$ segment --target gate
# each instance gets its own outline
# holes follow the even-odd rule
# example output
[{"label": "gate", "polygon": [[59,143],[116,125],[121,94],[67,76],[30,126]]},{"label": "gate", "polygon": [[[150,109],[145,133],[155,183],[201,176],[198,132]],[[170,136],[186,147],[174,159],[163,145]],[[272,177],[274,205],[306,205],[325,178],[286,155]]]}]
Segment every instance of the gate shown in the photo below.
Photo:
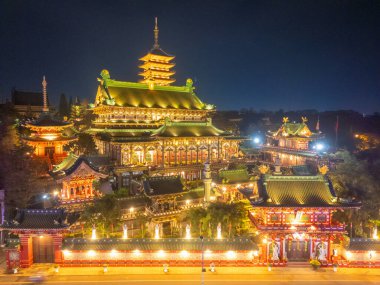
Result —
[{"label": "gate", "polygon": [[286,240],[286,247],[287,259],[290,261],[305,261],[309,260],[310,256],[309,242],[304,240]]},{"label": "gate", "polygon": [[50,236],[41,236],[39,237],[34,237],[32,238],[33,246],[33,262],[36,263],[53,263],[54,261],[54,255],[53,238]]}]

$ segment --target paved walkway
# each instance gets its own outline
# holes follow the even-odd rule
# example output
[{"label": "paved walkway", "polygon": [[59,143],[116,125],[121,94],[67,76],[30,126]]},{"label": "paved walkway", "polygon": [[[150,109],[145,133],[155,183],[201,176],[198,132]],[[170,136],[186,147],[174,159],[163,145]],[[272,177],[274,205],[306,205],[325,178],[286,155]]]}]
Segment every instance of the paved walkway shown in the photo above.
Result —
[{"label": "paved walkway", "polygon": [[[299,275],[322,274],[347,275],[378,276],[380,280],[380,268],[338,268],[338,272],[333,272],[333,268],[321,268],[315,271],[310,267],[298,267],[294,268],[290,267],[274,267],[270,273],[266,267],[218,267],[214,273],[207,268],[206,275],[289,275]],[[103,270],[103,267],[74,267],[70,268],[66,267],[60,268],[58,274],[54,269],[52,265],[46,264],[39,264],[26,269],[21,269],[18,274],[22,276],[28,276],[36,274],[38,272],[44,272],[49,275],[56,276],[76,276],[117,275],[163,275],[163,267],[108,267],[106,274]],[[168,275],[200,275],[200,267],[170,267]]]}]

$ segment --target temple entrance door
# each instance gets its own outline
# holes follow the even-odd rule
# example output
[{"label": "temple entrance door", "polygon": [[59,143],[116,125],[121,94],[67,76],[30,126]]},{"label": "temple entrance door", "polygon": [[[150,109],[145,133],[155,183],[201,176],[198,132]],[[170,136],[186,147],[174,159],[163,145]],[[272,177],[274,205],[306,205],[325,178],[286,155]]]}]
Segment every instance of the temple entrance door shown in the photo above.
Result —
[{"label": "temple entrance door", "polygon": [[310,255],[309,242],[305,240],[288,240],[290,239],[286,240],[286,247],[287,259],[290,261],[305,261],[309,260]]},{"label": "temple entrance door", "polygon": [[32,242],[33,240],[33,262],[36,263],[53,263],[54,261],[54,255],[53,238],[50,236],[43,235],[45,236],[33,237]]},{"label": "temple entrance door", "polygon": [[51,159],[53,159],[53,156],[55,152],[55,147],[45,147],[45,155],[49,157]]}]

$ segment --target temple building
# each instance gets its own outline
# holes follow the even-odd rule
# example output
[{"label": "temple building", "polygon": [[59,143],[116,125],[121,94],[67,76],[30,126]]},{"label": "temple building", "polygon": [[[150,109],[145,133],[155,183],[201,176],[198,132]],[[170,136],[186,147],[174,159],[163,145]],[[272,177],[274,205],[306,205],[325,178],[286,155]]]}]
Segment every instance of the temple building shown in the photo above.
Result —
[{"label": "temple building", "polygon": [[75,136],[67,132],[72,125],[71,123],[54,119],[50,114],[49,111],[46,87],[47,83],[44,76],[42,84],[43,86],[43,100],[44,104],[43,108],[43,112],[37,120],[26,123],[26,127],[30,130],[31,134],[23,137],[23,140],[30,146],[34,148],[34,155],[45,158],[52,164],[61,162],[67,155],[63,148],[67,144],[72,141],[77,140]]},{"label": "temple building", "polygon": [[[215,127],[212,122],[211,116],[215,111],[215,106],[202,102],[195,93],[192,80],[188,78],[185,86],[168,86],[175,81],[171,76],[175,73],[169,70],[174,66],[170,62],[174,57],[168,55],[158,46],[158,29],[156,24],[155,31],[155,43],[152,50],[143,58],[144,79],[138,83],[120,81],[112,79],[108,70],[102,70],[95,101],[92,107],[93,113],[97,116],[89,133],[93,134],[100,153],[107,155],[116,161],[118,168],[115,172],[119,178],[132,169],[136,172],[138,167],[142,169],[148,169],[175,167],[171,174],[179,174],[183,172],[190,177],[200,179],[201,175],[202,164],[207,160],[211,162],[222,162],[238,156],[240,139],[235,137],[231,134]],[[180,168],[180,166],[199,165],[190,171],[187,167]]]},{"label": "temple building", "polygon": [[320,151],[323,151],[324,144],[316,143],[324,136],[319,132],[313,133],[309,128],[307,124],[307,117],[302,117],[302,123],[289,122],[289,118],[285,117],[281,126],[277,131],[268,133],[267,138],[267,143],[263,146],[264,160],[271,162],[274,162],[278,156],[282,165],[286,166],[301,165],[305,165],[311,162],[315,162],[318,158]]},{"label": "temple building", "polygon": [[62,202],[76,201],[80,200],[81,201],[91,200],[95,197],[94,182],[102,178],[104,179],[108,177],[108,175],[100,172],[98,167],[91,161],[91,159],[84,156],[77,156],[71,153],[59,164],[54,166],[51,174],[55,181],[60,185],[61,193],[60,197]]},{"label": "temple building", "polygon": [[11,102],[16,112],[20,115],[30,117],[38,117],[43,111],[44,104],[43,100],[43,96],[42,92],[35,92],[25,91],[13,89],[11,93]]},{"label": "temple building", "polygon": [[213,181],[213,188],[215,192],[216,200],[225,202],[229,202],[238,201],[245,198],[247,196],[251,197],[258,194],[257,183],[255,177],[249,174],[247,168],[242,168],[238,169],[222,169],[218,171],[218,175],[214,177]]},{"label": "temple building", "polygon": [[62,244],[63,234],[68,232],[71,224],[77,220],[78,216],[74,214],[69,214],[61,209],[37,210],[33,209],[19,209],[14,219],[9,221],[5,221],[0,227],[1,230],[5,230],[17,235],[18,239],[8,239],[8,244],[6,249],[7,265],[8,269],[20,267],[28,267],[34,263],[53,263],[60,264],[62,261]]},{"label": "temple building", "polygon": [[342,254],[342,242],[345,232],[345,225],[333,220],[333,213],[338,210],[358,208],[362,205],[354,200],[338,198],[330,182],[323,175],[309,176],[296,176],[272,175],[266,174],[262,179],[258,197],[251,199],[252,211],[248,215],[262,237],[262,257],[265,262],[282,263],[289,261],[306,261],[315,258],[325,264],[331,264],[332,258]]}]

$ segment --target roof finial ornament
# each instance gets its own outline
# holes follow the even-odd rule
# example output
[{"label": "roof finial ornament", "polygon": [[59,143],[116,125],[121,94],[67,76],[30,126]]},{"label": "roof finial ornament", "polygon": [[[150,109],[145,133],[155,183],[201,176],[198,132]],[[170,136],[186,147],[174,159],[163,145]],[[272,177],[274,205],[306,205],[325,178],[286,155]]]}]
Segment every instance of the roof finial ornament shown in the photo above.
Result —
[{"label": "roof finial ornament", "polygon": [[154,36],[154,44],[153,48],[159,48],[158,39],[159,32],[158,25],[158,19],[159,18],[155,17],[155,21]]},{"label": "roof finial ornament", "polygon": [[43,77],[42,85],[43,87],[43,112],[47,113],[48,111],[49,113],[49,110],[47,98],[47,83],[44,75]]}]

